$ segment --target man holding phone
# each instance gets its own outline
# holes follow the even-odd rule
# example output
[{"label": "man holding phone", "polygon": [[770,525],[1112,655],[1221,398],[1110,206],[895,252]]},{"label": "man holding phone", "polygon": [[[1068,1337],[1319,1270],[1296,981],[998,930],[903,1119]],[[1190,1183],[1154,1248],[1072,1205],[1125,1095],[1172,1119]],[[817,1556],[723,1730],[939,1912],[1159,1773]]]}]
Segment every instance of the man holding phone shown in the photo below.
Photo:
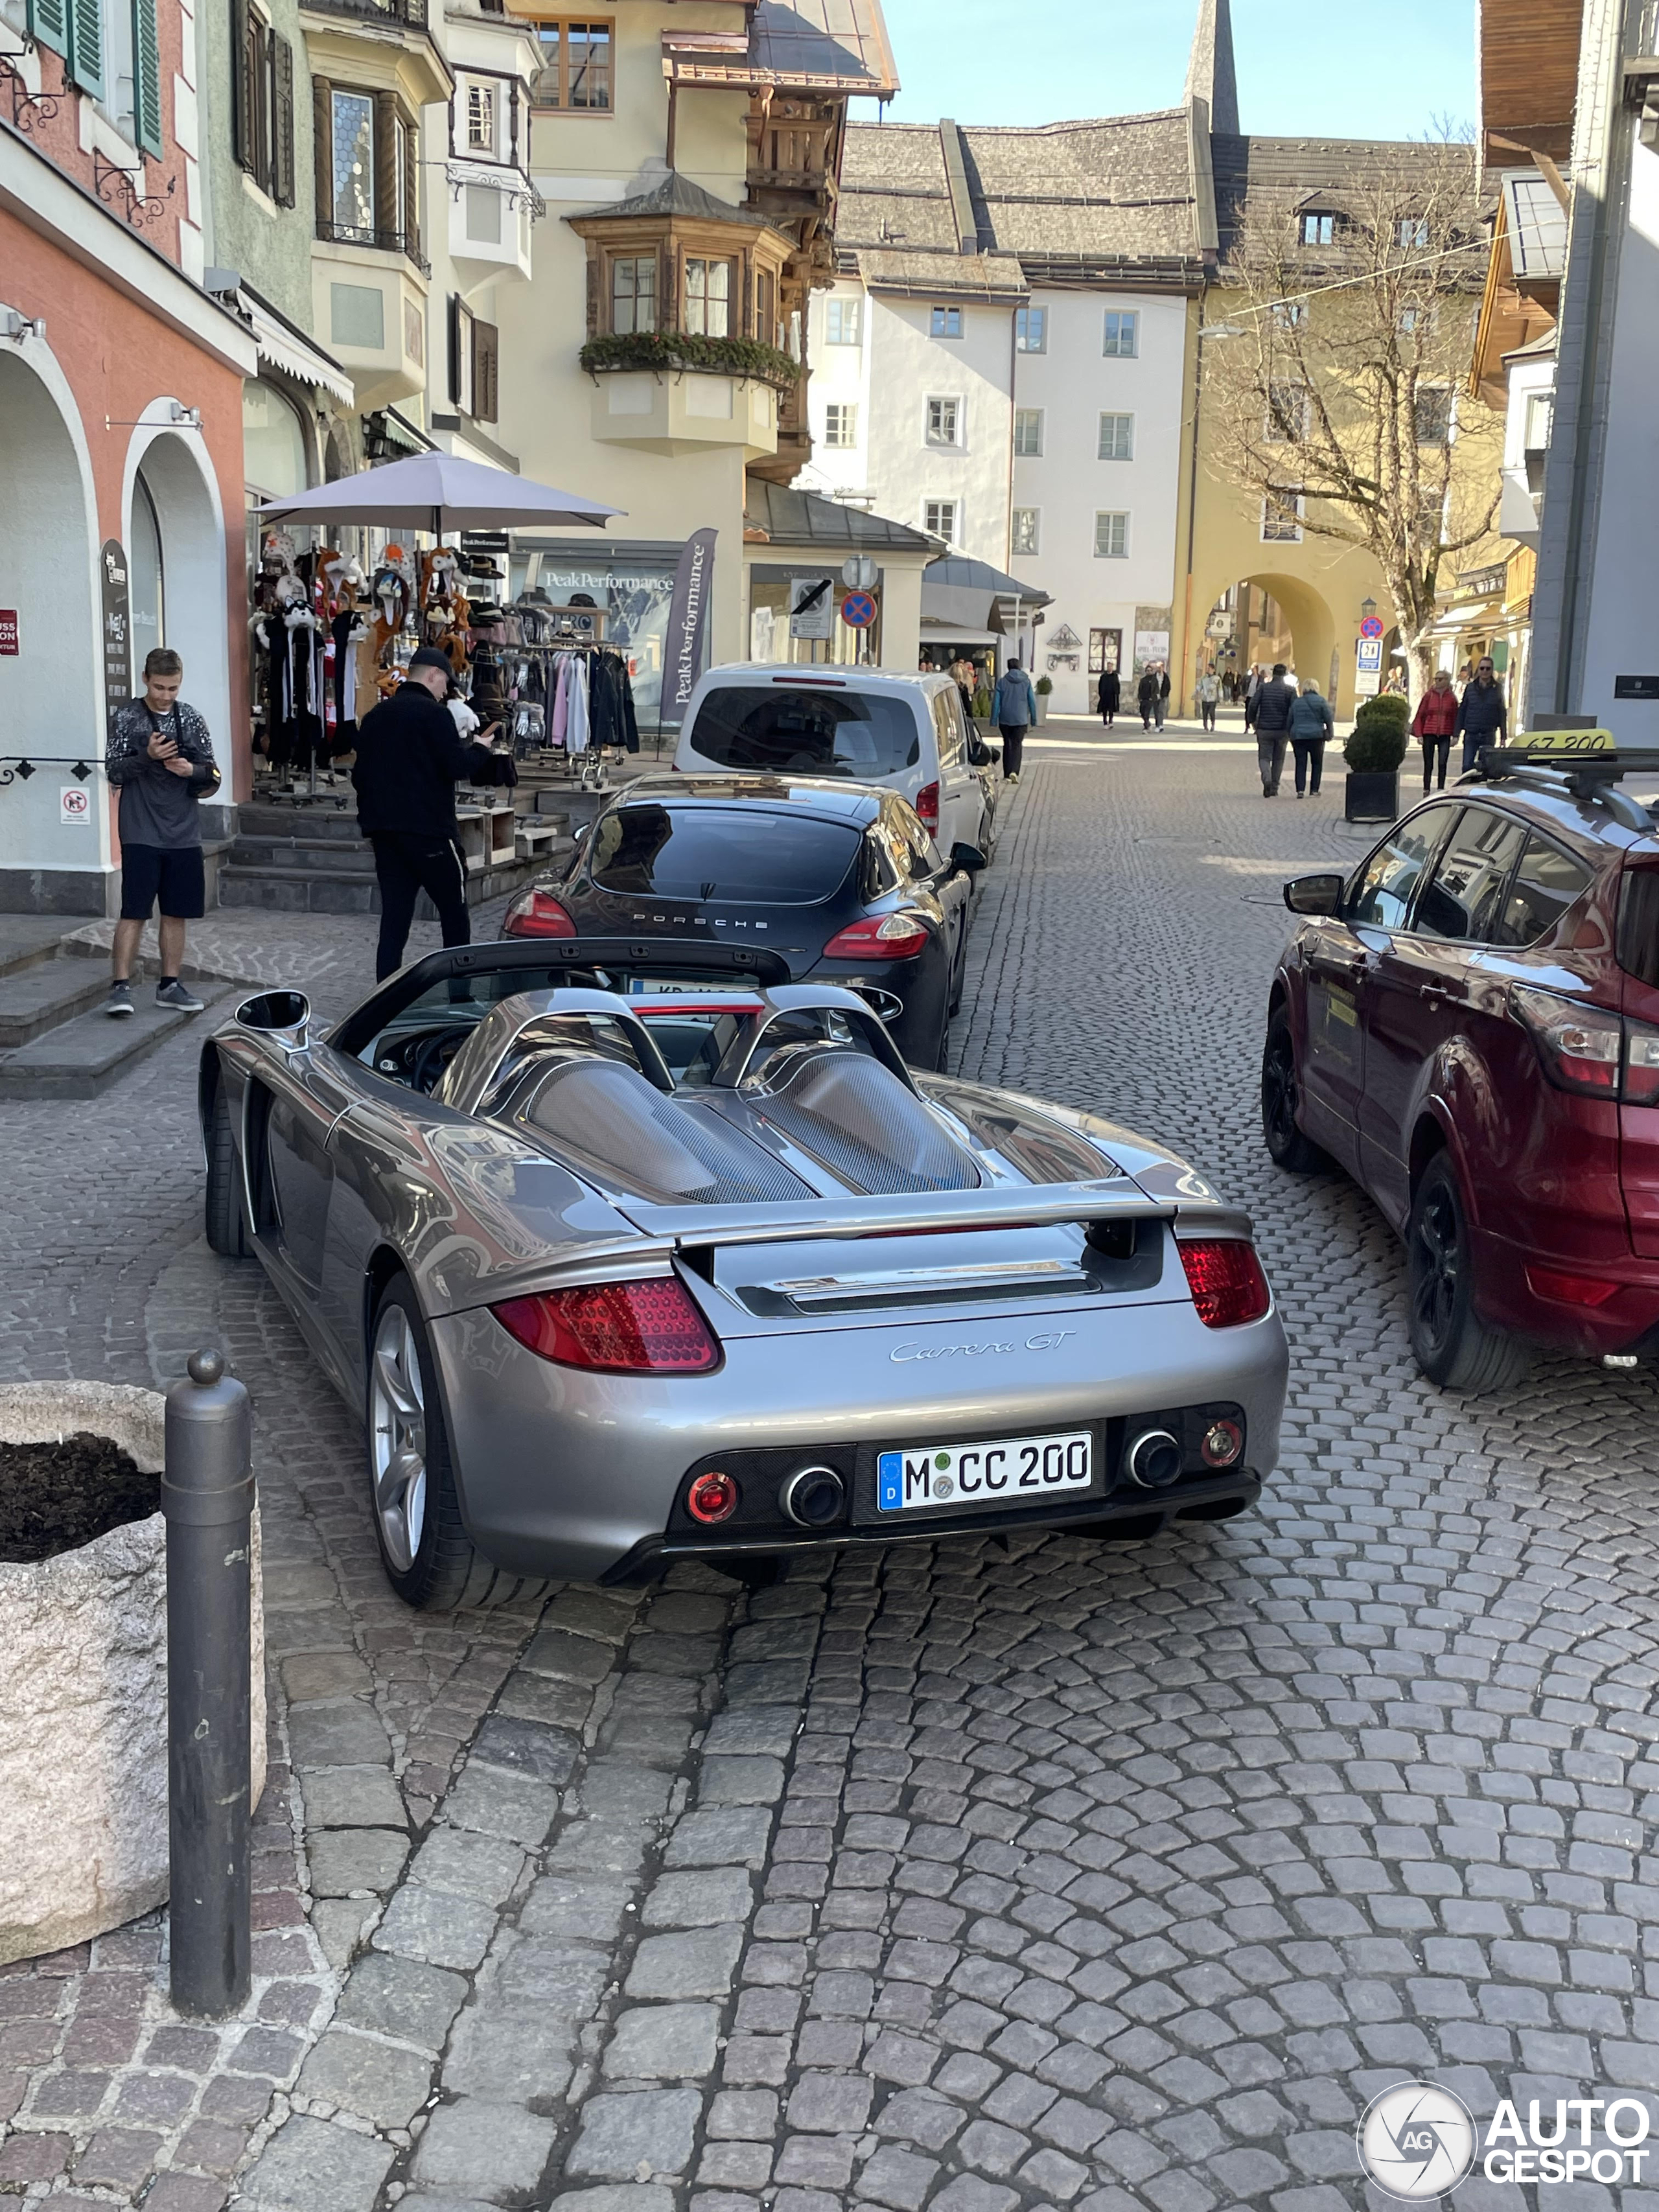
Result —
[{"label": "man holding phone", "polygon": [[145,693],[116,712],[105,754],[108,781],[119,793],[118,826],[122,849],[121,908],[113,940],[112,987],[102,1011],[113,1017],[131,1016],[135,1011],[131,975],[144,926],[159,901],[160,977],[155,998],[158,1008],[194,1013],[204,1005],[180,981],[187,922],[204,911],[204,876],[198,805],[219,789],[221,781],[205,721],[197,710],[179,699],[184,666],[178,653],[160,647],[149,653],[144,664]]}]

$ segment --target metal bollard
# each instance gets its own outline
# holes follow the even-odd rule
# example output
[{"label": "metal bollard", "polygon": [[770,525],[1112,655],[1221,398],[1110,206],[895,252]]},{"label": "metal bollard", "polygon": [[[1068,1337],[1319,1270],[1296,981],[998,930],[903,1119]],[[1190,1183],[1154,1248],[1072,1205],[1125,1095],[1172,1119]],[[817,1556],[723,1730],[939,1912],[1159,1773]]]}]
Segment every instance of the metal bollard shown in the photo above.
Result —
[{"label": "metal bollard", "polygon": [[171,1996],[178,2013],[210,2020],[234,2014],[247,1998],[251,1980],[250,1770],[251,1519],[253,1504],[250,1401],[244,1385],[226,1376],[218,1353],[199,1351],[188,1360],[187,1376],[167,1392],[161,1508],[167,1521]]}]

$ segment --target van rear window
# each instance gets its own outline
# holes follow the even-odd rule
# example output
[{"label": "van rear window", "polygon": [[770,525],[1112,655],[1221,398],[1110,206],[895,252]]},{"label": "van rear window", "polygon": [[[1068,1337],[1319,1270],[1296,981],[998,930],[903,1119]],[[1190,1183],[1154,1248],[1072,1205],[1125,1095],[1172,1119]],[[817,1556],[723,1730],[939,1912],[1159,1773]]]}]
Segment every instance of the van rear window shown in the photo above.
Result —
[{"label": "van rear window", "polygon": [[884,695],[770,684],[764,687],[732,686],[710,690],[698,709],[689,734],[689,744],[702,758],[726,769],[880,780],[918,763],[921,740],[914,711],[907,699]]}]

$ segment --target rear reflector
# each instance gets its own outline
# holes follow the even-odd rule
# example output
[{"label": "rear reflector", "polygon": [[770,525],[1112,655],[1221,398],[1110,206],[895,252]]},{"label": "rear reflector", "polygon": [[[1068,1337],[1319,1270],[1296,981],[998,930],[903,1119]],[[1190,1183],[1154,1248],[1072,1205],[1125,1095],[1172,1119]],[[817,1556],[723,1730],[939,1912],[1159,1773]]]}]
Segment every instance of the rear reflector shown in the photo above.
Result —
[{"label": "rear reflector", "polygon": [[1591,1308],[1601,1306],[1611,1299],[1621,1285],[1603,1279],[1588,1278],[1529,1265],[1526,1269],[1527,1283],[1535,1296],[1549,1301]]},{"label": "rear reflector", "polygon": [[729,1474],[722,1471],[711,1471],[700,1475],[691,1483],[687,1496],[687,1508],[692,1517],[702,1524],[716,1524],[729,1518],[736,1510],[740,1498],[738,1486]]},{"label": "rear reflector", "polygon": [[562,905],[548,892],[532,888],[520,895],[510,906],[502,923],[503,935],[510,937],[571,939],[578,934],[574,922]]},{"label": "rear reflector", "polygon": [[1263,1319],[1271,1308],[1271,1294],[1254,1246],[1240,1238],[1178,1243],[1178,1249],[1199,1316],[1206,1327],[1218,1329]]},{"label": "rear reflector", "polygon": [[692,1373],[710,1371],[719,1364],[720,1349],[697,1307],[678,1279],[673,1277],[574,1287],[504,1302],[490,1308],[496,1319],[520,1343],[544,1359],[571,1367],[610,1373]]},{"label": "rear reflector", "polygon": [[939,825],[940,805],[939,786],[937,781],[922,787],[917,793],[914,805],[915,812],[930,832],[936,834]]}]

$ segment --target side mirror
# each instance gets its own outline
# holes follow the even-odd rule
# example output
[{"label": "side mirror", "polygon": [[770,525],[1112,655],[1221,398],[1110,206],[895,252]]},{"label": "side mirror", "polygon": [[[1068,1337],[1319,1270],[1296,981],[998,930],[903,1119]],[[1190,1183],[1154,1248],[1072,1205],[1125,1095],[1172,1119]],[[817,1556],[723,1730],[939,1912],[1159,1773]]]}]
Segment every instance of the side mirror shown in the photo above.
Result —
[{"label": "side mirror", "polygon": [[1315,873],[1293,879],[1284,885],[1284,903],[1291,913],[1305,916],[1334,917],[1340,914],[1346,878],[1337,873]]},{"label": "side mirror", "polygon": [[234,1018],[240,1026],[272,1037],[288,1052],[300,1052],[307,1048],[311,1010],[307,998],[298,991],[276,990],[251,998],[237,1007]]},{"label": "side mirror", "polygon": [[571,833],[573,842],[578,848],[584,844],[591,833],[592,823],[586,823],[575,827]]},{"label": "side mirror", "polygon": [[963,842],[957,842],[952,846],[951,853],[951,865],[955,872],[973,875],[982,871],[987,864],[985,854],[977,848]]}]

